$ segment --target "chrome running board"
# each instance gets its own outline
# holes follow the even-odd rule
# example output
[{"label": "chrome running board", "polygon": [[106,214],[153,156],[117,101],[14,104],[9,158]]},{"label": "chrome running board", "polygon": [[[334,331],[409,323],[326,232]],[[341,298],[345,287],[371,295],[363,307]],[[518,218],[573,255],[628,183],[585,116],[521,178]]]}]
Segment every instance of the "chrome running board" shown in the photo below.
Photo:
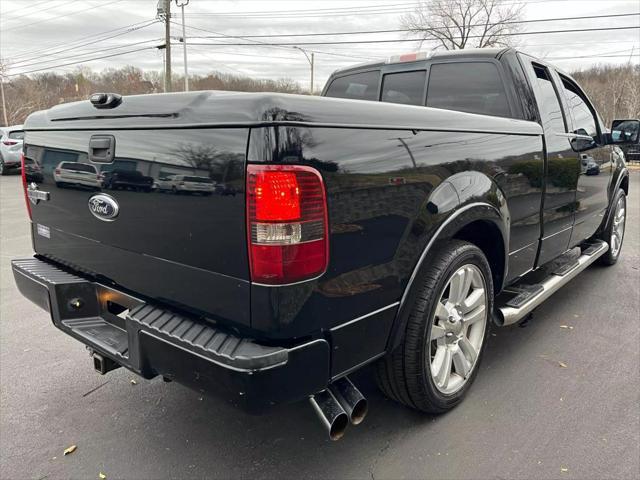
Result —
[{"label": "chrome running board", "polygon": [[542,281],[537,283],[531,295],[524,301],[518,301],[514,303],[519,306],[515,307],[513,301],[508,302],[503,306],[496,308],[496,323],[501,326],[505,326],[515,324],[524,318],[553,294],[563,286],[593,263],[610,248],[605,241],[598,241],[589,245],[588,248],[584,249],[579,257],[566,266],[562,266],[547,277]]}]

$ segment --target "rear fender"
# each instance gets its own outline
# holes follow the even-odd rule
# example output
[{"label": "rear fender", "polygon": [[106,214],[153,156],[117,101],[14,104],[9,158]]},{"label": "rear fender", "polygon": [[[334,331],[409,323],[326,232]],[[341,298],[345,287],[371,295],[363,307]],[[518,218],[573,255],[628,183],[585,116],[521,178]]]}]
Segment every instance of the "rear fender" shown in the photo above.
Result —
[{"label": "rear fender", "polygon": [[[489,222],[498,229],[502,237],[504,249],[502,272],[505,279],[508,261],[509,226],[510,218],[504,195],[492,179],[479,172],[463,172],[449,178],[435,189],[425,207],[425,223],[433,226],[429,229],[432,233],[425,238],[425,246],[413,269],[412,273],[404,290],[388,341],[387,351],[391,351],[399,345],[403,337],[410,311],[419,292],[423,275],[428,271],[429,261],[429,253],[432,252],[467,226],[478,221]],[[495,285],[495,290],[499,291],[503,285]]]}]

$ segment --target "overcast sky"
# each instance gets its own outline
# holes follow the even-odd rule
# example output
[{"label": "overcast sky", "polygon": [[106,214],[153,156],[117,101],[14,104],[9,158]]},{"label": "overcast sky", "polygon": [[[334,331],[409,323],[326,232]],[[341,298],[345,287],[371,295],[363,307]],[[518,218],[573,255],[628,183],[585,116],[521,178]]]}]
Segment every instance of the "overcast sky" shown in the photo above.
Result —
[{"label": "overcast sky", "polygon": [[[292,46],[261,46],[255,42],[301,42],[398,39],[408,38],[406,34],[397,32],[341,36],[286,37],[241,39],[224,36],[317,33],[399,29],[401,15],[415,8],[416,0],[288,0],[191,0],[185,8],[187,31],[189,72],[202,75],[213,70],[264,78],[291,78],[309,87],[309,65],[303,53]],[[156,17],[157,0],[0,0],[0,55],[8,65],[8,75],[44,68],[61,72],[73,71],[79,65],[55,66],[108,55],[115,56],[81,63],[95,70],[131,65],[147,70],[162,70],[163,54],[153,47],[163,43],[164,25],[150,22]],[[630,30],[600,31],[519,36],[516,40],[519,48],[536,56],[546,58],[569,72],[599,63],[616,64],[640,61],[640,29]],[[336,69],[352,64],[418,50],[419,42],[300,46],[315,51],[316,89],[321,88],[330,73]],[[550,18],[633,13],[640,13],[640,0],[523,0],[525,20],[533,20]],[[524,25],[523,32],[565,29],[640,26],[640,16],[529,23]],[[183,73],[182,47],[177,38],[182,35],[180,11],[172,1],[173,22],[172,34],[176,39],[172,49],[174,72]],[[227,43],[256,43],[248,46],[223,45]],[[124,33],[129,25],[139,29]],[[139,50],[125,55],[113,55],[131,50]],[[224,38],[195,38],[217,35]],[[432,45],[424,44],[422,49],[430,49]],[[205,46],[196,43],[218,43]],[[503,0],[510,4],[517,0]]]}]

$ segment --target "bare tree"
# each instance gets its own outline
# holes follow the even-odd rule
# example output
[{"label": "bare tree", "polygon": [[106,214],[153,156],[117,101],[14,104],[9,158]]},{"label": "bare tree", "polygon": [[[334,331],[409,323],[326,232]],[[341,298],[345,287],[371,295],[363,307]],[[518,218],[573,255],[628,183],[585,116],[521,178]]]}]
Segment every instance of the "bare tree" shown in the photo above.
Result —
[{"label": "bare tree", "polygon": [[516,33],[519,29],[518,21],[522,20],[523,3],[507,2],[500,0],[431,0],[420,2],[413,13],[406,14],[401,19],[402,26],[425,41],[433,41],[437,43],[436,48],[443,47],[448,50],[454,50],[467,48],[501,46],[512,44],[512,37],[507,34]]}]

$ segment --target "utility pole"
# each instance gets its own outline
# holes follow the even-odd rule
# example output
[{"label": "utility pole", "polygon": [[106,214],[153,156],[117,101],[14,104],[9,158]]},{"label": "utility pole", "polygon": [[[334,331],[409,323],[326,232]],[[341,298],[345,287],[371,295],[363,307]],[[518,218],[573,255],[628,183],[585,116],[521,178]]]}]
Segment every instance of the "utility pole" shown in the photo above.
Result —
[{"label": "utility pole", "polygon": [[5,100],[4,87],[4,82],[3,67],[4,66],[0,65],[0,89],[2,105],[4,121],[5,126],[9,126],[7,115],[6,104]]},{"label": "utility pole", "polygon": [[170,10],[171,0],[164,0],[164,7],[163,9],[165,25],[165,67],[164,92],[170,92],[172,88],[171,83],[171,56],[170,33],[170,21],[171,17]]},{"label": "utility pole", "polygon": [[184,89],[187,93],[189,90],[188,70],[187,63],[187,42],[185,28],[185,24],[184,7],[187,6],[190,0],[176,0],[176,5],[181,8],[182,24],[182,35],[183,49],[184,71]]}]

